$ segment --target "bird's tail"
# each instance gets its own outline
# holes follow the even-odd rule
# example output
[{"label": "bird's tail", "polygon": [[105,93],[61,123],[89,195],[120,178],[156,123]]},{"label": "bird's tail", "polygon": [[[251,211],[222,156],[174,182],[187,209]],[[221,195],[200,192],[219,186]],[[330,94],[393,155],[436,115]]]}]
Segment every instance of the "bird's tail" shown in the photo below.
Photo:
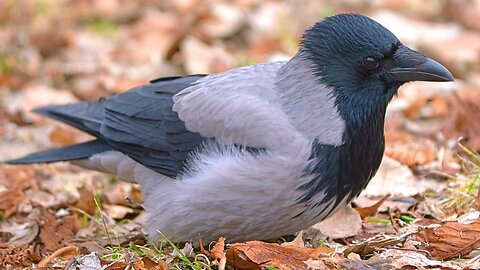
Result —
[{"label": "bird's tail", "polygon": [[24,157],[12,160],[5,161],[4,163],[9,164],[20,164],[43,163],[48,163],[60,161],[67,161],[78,160],[88,158],[95,154],[100,153],[107,151],[114,150],[109,145],[99,140],[95,140],[87,142],[73,145],[59,148],[51,149],[44,151],[31,154]]},{"label": "bird's tail", "polygon": [[[62,122],[79,129],[92,135],[98,137],[100,136],[101,119],[103,118],[103,114],[105,103],[103,98],[96,102],[84,102],[62,105],[56,105],[44,107],[33,110],[33,112],[37,113]],[[96,154],[114,149],[101,139],[96,140],[64,147],[53,149],[31,154],[22,158],[6,161],[3,163],[12,164],[49,163],[59,161],[68,161],[84,159]]]}]

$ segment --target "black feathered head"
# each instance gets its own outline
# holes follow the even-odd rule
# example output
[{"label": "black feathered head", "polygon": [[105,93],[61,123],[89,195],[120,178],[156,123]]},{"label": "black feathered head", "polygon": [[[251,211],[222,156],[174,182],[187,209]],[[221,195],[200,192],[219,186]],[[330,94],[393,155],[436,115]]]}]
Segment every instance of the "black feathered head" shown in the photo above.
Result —
[{"label": "black feathered head", "polygon": [[315,73],[319,75],[324,83],[334,88],[341,99],[351,100],[355,98],[373,100],[386,105],[397,91],[399,86],[406,82],[418,80],[429,81],[449,81],[453,78],[446,68],[433,60],[403,45],[394,34],[377,22],[365,16],[357,14],[341,14],[323,19],[304,33],[300,54],[312,60],[315,66]]}]

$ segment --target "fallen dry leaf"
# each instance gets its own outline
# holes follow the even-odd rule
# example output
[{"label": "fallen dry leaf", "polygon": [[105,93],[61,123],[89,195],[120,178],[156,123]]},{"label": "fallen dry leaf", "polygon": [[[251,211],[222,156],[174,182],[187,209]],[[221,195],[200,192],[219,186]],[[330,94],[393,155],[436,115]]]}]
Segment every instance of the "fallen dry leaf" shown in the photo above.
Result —
[{"label": "fallen dry leaf", "polygon": [[204,250],[202,242],[200,248],[202,253],[213,259],[218,259],[218,260],[222,259],[222,257],[226,256],[224,255],[225,243],[225,239],[224,237],[220,237],[213,247],[209,250]]},{"label": "fallen dry leaf", "polygon": [[169,270],[169,268],[165,261],[161,260],[155,262],[146,257],[141,258],[135,257],[131,258],[127,257],[124,261],[119,261],[111,262],[100,258],[99,261],[103,267],[97,269],[114,270],[123,270],[127,269],[142,270]]},{"label": "fallen dry leaf", "polygon": [[133,201],[141,204],[143,202],[139,186],[131,183],[123,182],[118,182],[113,188],[105,192],[105,198],[109,204],[113,204],[127,206],[131,206],[126,199],[127,198]]},{"label": "fallen dry leaf", "polygon": [[410,167],[415,166],[428,164],[436,159],[437,153],[435,144],[430,139],[415,137],[409,133],[396,130],[395,132],[386,132],[385,139],[386,137],[385,155],[386,155]]},{"label": "fallen dry leaf", "polygon": [[141,270],[145,270],[145,268],[137,263],[139,261],[132,262],[130,263],[122,261],[118,261],[112,262],[102,259],[100,259],[100,261],[104,268],[106,266],[105,270],[124,270],[130,268]]},{"label": "fallen dry leaf", "polygon": [[144,257],[140,260],[142,260],[145,268],[149,270],[169,270],[168,264],[163,260],[152,261],[152,260],[147,257]]},{"label": "fallen dry leaf", "polygon": [[472,262],[449,261],[441,261],[433,259],[429,259],[424,253],[416,251],[408,250],[388,249],[383,252],[377,255],[373,256],[377,258],[368,259],[370,260],[375,259],[381,263],[378,268],[374,269],[449,269],[456,270],[479,269],[480,264],[478,261],[471,263]]},{"label": "fallen dry leaf", "polygon": [[365,196],[382,196],[386,194],[392,194],[392,196],[411,196],[425,191],[429,189],[434,190],[438,190],[439,183],[430,179],[419,179],[414,175],[409,167],[387,156],[384,156],[381,164],[376,174],[361,194]]},{"label": "fallen dry leaf", "polygon": [[29,245],[13,246],[2,244],[0,244],[0,267],[5,267],[4,270],[8,265],[23,266],[28,266],[32,264],[30,263],[38,262],[41,256],[31,249]]},{"label": "fallen dry leaf", "polygon": [[[171,13],[165,12],[161,13],[157,11],[146,14],[129,27],[129,29],[120,33],[122,39],[128,41],[120,43],[112,55],[121,62],[131,62],[136,63],[147,62],[151,60],[151,54],[153,50],[163,59],[168,58],[176,48],[180,39],[182,38],[182,30],[188,27],[185,20],[180,20],[180,18]],[[145,29],[151,29],[151,31],[145,31]]]},{"label": "fallen dry leaf", "polygon": [[5,217],[9,217],[16,212],[21,204],[25,199],[25,195],[24,191],[31,188],[38,190],[38,175],[42,172],[36,171],[32,165],[26,165],[28,166],[14,167],[6,167],[0,169],[0,185],[7,187],[7,190],[0,192],[0,210],[3,211]]},{"label": "fallen dry leaf", "polygon": [[384,196],[374,204],[370,206],[366,207],[355,207],[354,209],[359,213],[362,220],[367,217],[375,215],[378,211],[379,208],[388,197],[390,197],[390,195],[388,194]]},{"label": "fallen dry leaf", "polygon": [[303,238],[303,230],[299,232],[295,238],[295,239],[289,242],[282,243],[281,245],[284,246],[303,247],[305,246],[305,244]]},{"label": "fallen dry leaf", "polygon": [[467,88],[454,93],[449,100],[451,104],[451,112],[448,118],[443,122],[445,123],[442,130],[447,137],[454,138],[465,137],[465,142],[467,147],[475,151],[480,150],[480,123],[478,120],[480,116],[480,93],[479,89],[473,88]]},{"label": "fallen dry leaf", "polygon": [[480,31],[480,25],[478,22],[478,14],[480,14],[480,2],[478,1],[449,0],[445,2],[445,6],[444,10],[448,18],[455,20],[461,23],[468,28],[472,28],[478,32]]},{"label": "fallen dry leaf", "polygon": [[278,244],[261,242],[262,241],[251,241],[243,243],[237,243],[229,245],[226,254],[227,260],[227,264],[237,269],[261,269],[266,266],[272,266],[284,270],[295,269],[299,270],[304,269],[308,269],[308,265],[304,262],[310,259],[318,259],[325,254],[330,254],[334,252],[334,250],[325,247],[311,248],[288,246],[283,246]]},{"label": "fallen dry leaf", "polygon": [[378,235],[357,244],[353,244],[347,247],[344,251],[342,255],[347,256],[351,253],[355,253],[363,257],[371,254],[378,250],[398,244],[403,242],[409,234],[404,234],[406,235],[396,236]]},{"label": "fallen dry leaf", "polygon": [[76,143],[72,132],[71,131],[66,129],[59,126],[58,126],[49,134],[49,138],[52,143],[59,146],[66,146],[71,145]]},{"label": "fallen dry leaf", "polygon": [[25,121],[46,121],[46,119],[37,115],[32,112],[33,109],[44,106],[56,104],[60,104],[73,103],[79,100],[69,91],[64,89],[55,89],[45,85],[27,85],[23,90],[23,95],[20,104],[12,104],[13,110],[16,111],[20,111],[24,117]]},{"label": "fallen dry leaf", "polygon": [[97,209],[97,205],[96,205],[93,191],[88,188],[86,184],[77,189],[79,190],[78,191],[80,196],[78,201],[74,206],[77,208],[81,209],[89,214],[93,215]]},{"label": "fallen dry leaf", "polygon": [[10,188],[15,186],[19,189],[24,190],[33,187],[38,188],[37,177],[38,172],[34,168],[32,165],[25,165],[20,167],[16,166],[2,167],[0,170],[0,184],[6,186]]},{"label": "fallen dry leaf", "polygon": [[23,201],[25,196],[23,191],[17,188],[9,190],[2,192],[0,192],[0,210],[3,211],[5,217],[9,217],[10,216],[17,211],[18,207]]},{"label": "fallen dry leaf", "polygon": [[215,259],[221,259],[225,256],[224,252],[225,244],[225,239],[224,237],[220,237],[217,242],[214,246],[210,251],[210,256]]},{"label": "fallen dry leaf", "polygon": [[60,248],[64,247],[68,240],[72,239],[76,232],[80,227],[80,221],[78,217],[74,215],[65,216],[59,219],[55,216],[53,212],[45,208],[39,207],[40,213],[38,218],[38,222],[40,226],[40,239],[44,246],[44,249],[49,252],[52,252]]},{"label": "fallen dry leaf", "polygon": [[317,230],[324,235],[330,238],[336,239],[341,238],[345,238],[357,235],[361,231],[362,225],[362,220],[358,212],[353,209],[350,205],[348,205],[327,219],[321,222],[314,225],[308,229],[310,234],[312,233],[311,230]]},{"label": "fallen dry leaf", "polygon": [[23,223],[18,223],[11,221],[5,220],[0,223],[0,233],[6,238],[2,239],[9,244],[16,246],[19,246],[31,244],[37,236],[39,232],[39,227],[36,221],[30,221]]},{"label": "fallen dry leaf", "polygon": [[[437,119],[441,120],[442,124],[438,131],[440,131],[448,138],[458,139],[460,137],[465,138],[468,147],[474,150],[480,150],[480,123],[478,120],[480,116],[480,92],[478,88],[464,88],[447,95],[440,95],[432,97],[421,98],[413,102],[409,107],[404,110],[405,115],[412,120],[421,118],[428,119]],[[401,162],[410,166],[415,165],[419,165],[433,158],[435,151],[431,141],[408,133],[396,130],[393,132],[386,131],[386,154]]]},{"label": "fallen dry leaf", "polygon": [[125,206],[119,205],[104,204],[103,206],[103,210],[106,212],[109,217],[115,219],[119,220],[125,218],[127,215],[135,212],[135,210],[131,208]]},{"label": "fallen dry leaf", "polygon": [[422,117],[446,117],[449,113],[448,101],[442,96],[434,96],[432,97],[422,97],[415,100],[403,111],[406,117],[413,120]]},{"label": "fallen dry leaf", "polygon": [[431,228],[426,228],[414,234],[421,243],[422,244],[418,247],[423,250],[428,250],[432,256],[439,260],[444,260],[468,255],[473,250],[480,247],[480,221],[476,221],[468,224],[459,223],[458,221],[449,221],[442,223],[439,227]]}]

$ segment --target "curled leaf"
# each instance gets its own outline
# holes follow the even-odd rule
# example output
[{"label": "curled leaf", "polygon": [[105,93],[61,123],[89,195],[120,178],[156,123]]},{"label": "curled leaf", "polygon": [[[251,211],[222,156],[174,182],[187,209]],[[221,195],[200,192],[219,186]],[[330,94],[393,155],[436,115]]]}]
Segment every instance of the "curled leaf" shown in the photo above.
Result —
[{"label": "curled leaf", "polygon": [[464,224],[457,221],[448,221],[435,228],[427,228],[420,231],[415,234],[416,238],[421,242],[419,249],[428,250],[432,256],[439,260],[443,260],[468,255],[473,250],[480,247],[480,221],[476,221],[468,224]]},{"label": "curled leaf", "polygon": [[334,250],[325,247],[311,248],[288,246],[262,242],[260,241],[248,241],[250,242],[230,244],[226,255],[228,264],[236,269],[261,269],[267,266],[270,266],[285,270],[291,269],[306,270],[309,266],[304,262],[310,259],[315,260],[320,258],[324,254],[331,254]]}]

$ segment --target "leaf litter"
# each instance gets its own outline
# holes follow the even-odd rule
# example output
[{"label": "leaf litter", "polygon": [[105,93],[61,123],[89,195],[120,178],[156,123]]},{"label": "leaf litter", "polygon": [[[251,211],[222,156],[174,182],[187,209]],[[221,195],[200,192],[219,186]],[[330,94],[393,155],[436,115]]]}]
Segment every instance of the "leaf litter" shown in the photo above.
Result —
[{"label": "leaf litter", "polygon": [[[479,269],[479,220],[474,214],[480,207],[479,185],[480,117],[480,61],[478,55],[480,40],[476,35],[472,15],[480,6],[472,0],[467,12],[459,12],[459,1],[383,1],[367,6],[357,1],[319,1],[301,5],[287,2],[223,1],[171,0],[154,3],[150,1],[73,1],[51,0],[21,1],[8,0],[0,2],[0,52],[0,161],[37,150],[84,141],[90,138],[71,128],[48,121],[29,112],[31,108],[43,105],[88,100],[121,92],[157,77],[190,73],[212,73],[247,64],[286,58],[295,50],[302,31],[320,16],[349,10],[369,14],[390,28],[407,43],[440,60],[462,80],[448,85],[416,84],[403,87],[388,112],[386,124],[386,155],[377,175],[355,203],[356,207],[340,211],[329,220],[305,230],[292,241],[278,240],[273,242],[251,241],[243,243],[229,243],[227,239],[220,239],[209,249],[149,243],[141,227],[143,216],[141,193],[136,185],[118,181],[111,176],[85,170],[66,164],[23,166],[16,167],[0,165],[0,267],[43,267],[53,269],[277,269],[376,269],[403,268],[426,269]],[[464,216],[475,216],[465,221]]]}]

